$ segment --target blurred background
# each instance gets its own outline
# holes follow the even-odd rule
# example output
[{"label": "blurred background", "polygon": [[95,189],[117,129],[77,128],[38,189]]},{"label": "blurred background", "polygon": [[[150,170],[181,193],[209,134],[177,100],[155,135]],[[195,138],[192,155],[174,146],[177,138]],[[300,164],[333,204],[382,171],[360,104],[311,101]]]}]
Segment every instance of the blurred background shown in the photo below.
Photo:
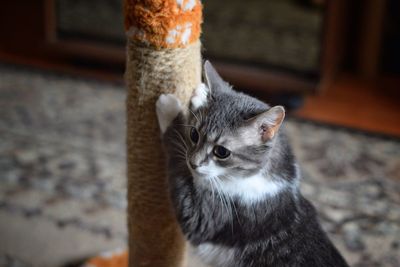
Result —
[{"label": "blurred background", "polygon": [[[286,127],[303,172],[303,193],[317,206],[324,227],[352,266],[400,266],[400,38],[400,2],[396,0],[247,0],[204,0],[203,53],[216,67],[224,78],[240,90],[258,97],[271,104],[283,104],[290,112]],[[126,246],[125,153],[125,94],[123,80],[125,61],[125,38],[121,0],[14,0],[4,2],[0,11],[0,266],[59,266],[78,261],[102,251]]]}]

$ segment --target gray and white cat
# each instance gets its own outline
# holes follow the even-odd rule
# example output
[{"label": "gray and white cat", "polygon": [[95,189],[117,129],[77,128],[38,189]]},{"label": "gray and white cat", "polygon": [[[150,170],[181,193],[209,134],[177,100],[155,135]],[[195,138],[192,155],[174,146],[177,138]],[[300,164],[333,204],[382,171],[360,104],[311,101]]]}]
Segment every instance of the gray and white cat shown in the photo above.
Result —
[{"label": "gray and white cat", "polygon": [[284,108],[280,106],[271,107],[264,103],[245,94],[234,91],[217,73],[209,62],[204,63],[205,84],[201,84],[195,91],[188,108],[182,106],[178,99],[172,95],[161,95],[156,104],[156,110],[168,159],[169,184],[171,197],[178,221],[184,234],[204,263],[217,267],[304,266],[332,266],[336,267],[347,266],[345,261],[322,230],[317,220],[315,209],[299,192],[299,184],[300,176],[296,162],[281,126],[285,116]]}]

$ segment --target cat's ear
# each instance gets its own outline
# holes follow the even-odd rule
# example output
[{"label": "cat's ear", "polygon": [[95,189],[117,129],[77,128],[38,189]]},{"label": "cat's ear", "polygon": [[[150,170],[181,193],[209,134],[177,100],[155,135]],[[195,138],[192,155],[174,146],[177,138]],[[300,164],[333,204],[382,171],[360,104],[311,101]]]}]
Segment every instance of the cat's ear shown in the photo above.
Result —
[{"label": "cat's ear", "polygon": [[210,92],[209,88],[203,83],[200,83],[194,91],[190,101],[190,109],[193,111],[198,109],[204,106],[206,106],[209,100]]},{"label": "cat's ear", "polygon": [[285,115],[285,109],[281,106],[275,106],[249,120],[253,125],[253,127],[256,127],[257,131],[260,136],[262,141],[265,142],[272,139],[277,133],[284,119]]},{"label": "cat's ear", "polygon": [[208,88],[213,92],[213,91],[223,89],[230,88],[229,84],[224,81],[220,76],[212,65],[208,60],[206,60],[203,67],[203,72],[204,80]]}]

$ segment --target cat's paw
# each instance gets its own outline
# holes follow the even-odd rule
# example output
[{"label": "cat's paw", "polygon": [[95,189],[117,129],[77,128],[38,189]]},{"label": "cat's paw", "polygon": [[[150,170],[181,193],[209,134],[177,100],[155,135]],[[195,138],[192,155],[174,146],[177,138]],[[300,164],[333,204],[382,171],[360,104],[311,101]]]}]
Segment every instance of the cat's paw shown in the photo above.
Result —
[{"label": "cat's paw", "polygon": [[163,135],[167,129],[172,122],[182,110],[182,106],[180,101],[177,97],[172,94],[161,94],[156,103],[156,112],[160,129]]},{"label": "cat's paw", "polygon": [[190,101],[191,101],[191,106],[193,110],[197,110],[199,108],[203,106],[207,103],[208,99],[209,89],[204,83],[200,83],[196,89],[195,89],[192,97]]}]

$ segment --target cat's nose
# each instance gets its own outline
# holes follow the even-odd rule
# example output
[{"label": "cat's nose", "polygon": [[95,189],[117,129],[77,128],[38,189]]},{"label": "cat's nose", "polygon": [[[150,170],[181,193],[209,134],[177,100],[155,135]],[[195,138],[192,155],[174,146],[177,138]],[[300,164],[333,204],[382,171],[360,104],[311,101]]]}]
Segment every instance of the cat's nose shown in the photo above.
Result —
[{"label": "cat's nose", "polygon": [[195,164],[191,161],[189,161],[189,163],[192,169],[195,169],[199,166]]}]

